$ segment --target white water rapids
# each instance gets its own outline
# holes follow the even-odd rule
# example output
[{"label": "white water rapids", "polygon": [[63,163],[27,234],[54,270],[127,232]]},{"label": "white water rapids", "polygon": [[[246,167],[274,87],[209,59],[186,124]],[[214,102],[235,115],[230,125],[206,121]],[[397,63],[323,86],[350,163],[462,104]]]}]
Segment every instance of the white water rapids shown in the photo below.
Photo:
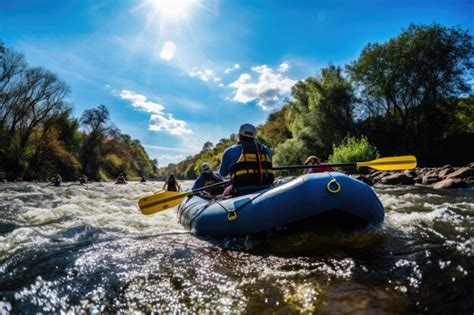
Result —
[{"label": "white water rapids", "polygon": [[[180,226],[174,209],[150,216],[141,215],[137,206],[138,199],[161,189],[163,182],[131,183],[124,185],[97,183],[64,187],[45,187],[45,183],[0,183],[0,313],[60,313],[161,312],[274,313],[343,313],[365,312],[392,313],[442,312],[473,313],[474,305],[471,295],[474,288],[473,236],[474,189],[440,191],[418,186],[375,188],[386,209],[386,221],[379,231],[330,237],[309,233],[281,237],[210,240],[197,238]],[[184,182],[186,188],[192,182]]]}]

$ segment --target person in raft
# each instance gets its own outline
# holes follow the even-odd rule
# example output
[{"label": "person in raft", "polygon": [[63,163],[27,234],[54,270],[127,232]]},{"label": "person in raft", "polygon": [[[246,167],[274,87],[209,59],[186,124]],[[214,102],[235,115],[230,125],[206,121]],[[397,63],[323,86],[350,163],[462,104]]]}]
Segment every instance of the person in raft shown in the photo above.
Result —
[{"label": "person in raft", "polygon": [[56,175],[52,180],[52,184],[57,187],[63,186],[62,185],[62,176],[61,178],[60,174],[56,174]]},{"label": "person in raft", "polygon": [[168,191],[174,191],[178,192],[181,191],[181,188],[178,182],[175,177],[174,173],[171,173],[165,181],[165,183],[162,189]]},{"label": "person in raft", "polygon": [[[218,174],[214,174],[209,164],[207,163],[202,163],[200,167],[201,173],[194,183],[192,190],[198,189],[207,186],[224,181]],[[205,194],[216,195],[221,195],[224,191],[224,187],[223,186],[217,187],[208,190],[201,192]]]},{"label": "person in raft", "polygon": [[82,175],[79,179],[79,183],[82,185],[86,184],[88,181],[87,177],[86,175]]},{"label": "person in raft", "polygon": [[116,180],[115,184],[127,184],[127,182],[125,178],[121,172]]},{"label": "person in raft", "polygon": [[[314,173],[331,172],[333,172],[335,171],[332,167],[326,166],[320,166],[322,167],[317,167],[308,169],[307,173],[309,174]],[[304,164],[307,165],[324,165],[325,163],[320,160],[317,156],[311,155],[306,160]]]},{"label": "person in raft", "polygon": [[226,188],[223,195],[231,194],[234,196],[238,196],[250,193],[272,187],[274,179],[272,167],[272,157],[270,149],[266,146],[255,141],[256,133],[256,127],[250,124],[244,124],[240,126],[238,134],[238,143],[231,146],[224,151],[219,171],[219,175],[223,178],[230,174],[231,185]]}]

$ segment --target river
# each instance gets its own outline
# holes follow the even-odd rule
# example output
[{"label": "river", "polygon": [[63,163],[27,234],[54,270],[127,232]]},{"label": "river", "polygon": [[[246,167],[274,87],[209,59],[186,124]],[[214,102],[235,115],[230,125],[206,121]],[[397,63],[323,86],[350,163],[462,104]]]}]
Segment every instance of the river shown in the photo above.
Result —
[{"label": "river", "polygon": [[474,189],[444,191],[418,186],[395,187],[391,186],[375,188],[386,210],[386,221],[379,230],[348,235],[326,236],[310,233],[269,237],[252,237],[217,240],[209,240],[195,237],[179,225],[174,209],[150,216],[141,215],[137,207],[137,200],[160,189],[162,182],[139,183],[131,182],[127,185],[114,185],[110,183],[95,183],[84,186],[46,187],[44,183],[0,183],[0,313],[139,313],[159,312],[188,313],[266,313],[379,314],[435,313],[472,314],[474,310],[474,276],[473,241]]}]

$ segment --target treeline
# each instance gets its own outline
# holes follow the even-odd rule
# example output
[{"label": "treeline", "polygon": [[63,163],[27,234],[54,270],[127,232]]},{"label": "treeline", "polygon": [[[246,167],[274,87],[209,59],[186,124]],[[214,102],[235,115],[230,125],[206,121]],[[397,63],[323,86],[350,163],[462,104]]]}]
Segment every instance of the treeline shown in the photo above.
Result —
[{"label": "treeline", "polygon": [[103,105],[85,111],[80,119],[71,117],[72,107],[65,101],[70,92],[67,85],[56,75],[41,67],[30,67],[22,54],[0,43],[0,179],[14,180],[20,178],[27,180],[50,180],[55,174],[59,174],[66,180],[75,180],[83,174],[94,180],[109,180],[116,177],[122,172],[130,179],[146,176],[155,175],[157,161],[151,161],[143,147],[138,140],[133,140],[127,135],[122,134],[111,122],[107,108]]},{"label": "treeline", "polygon": [[[435,165],[448,162],[455,163],[471,162],[474,136],[474,98],[472,94],[474,56],[473,39],[468,32],[457,27],[449,28],[437,24],[429,25],[411,25],[398,36],[383,43],[370,43],[363,49],[358,59],[345,66],[330,65],[322,69],[319,75],[299,82],[292,88],[292,97],[280,110],[270,114],[265,124],[258,126],[258,138],[269,145],[274,154],[274,163],[278,165],[301,164],[309,154],[335,162],[349,162],[355,159],[369,159],[380,155],[384,156],[412,154],[416,155],[421,165]],[[213,167],[217,168],[224,149],[235,141],[235,134],[228,139],[222,139],[215,147],[209,142],[198,155],[188,157],[178,164],[159,169],[160,174],[165,175],[171,172],[182,178],[194,178],[201,162],[210,162]]]}]

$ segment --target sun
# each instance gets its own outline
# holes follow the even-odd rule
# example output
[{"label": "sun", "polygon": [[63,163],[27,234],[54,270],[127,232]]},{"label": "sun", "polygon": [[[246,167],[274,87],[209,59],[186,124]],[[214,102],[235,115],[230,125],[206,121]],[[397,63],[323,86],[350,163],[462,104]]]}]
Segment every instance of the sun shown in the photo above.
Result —
[{"label": "sun", "polygon": [[196,3],[196,0],[145,0],[144,3],[150,10],[149,14],[154,17],[162,20],[175,21],[184,20],[188,20],[192,10]]}]

